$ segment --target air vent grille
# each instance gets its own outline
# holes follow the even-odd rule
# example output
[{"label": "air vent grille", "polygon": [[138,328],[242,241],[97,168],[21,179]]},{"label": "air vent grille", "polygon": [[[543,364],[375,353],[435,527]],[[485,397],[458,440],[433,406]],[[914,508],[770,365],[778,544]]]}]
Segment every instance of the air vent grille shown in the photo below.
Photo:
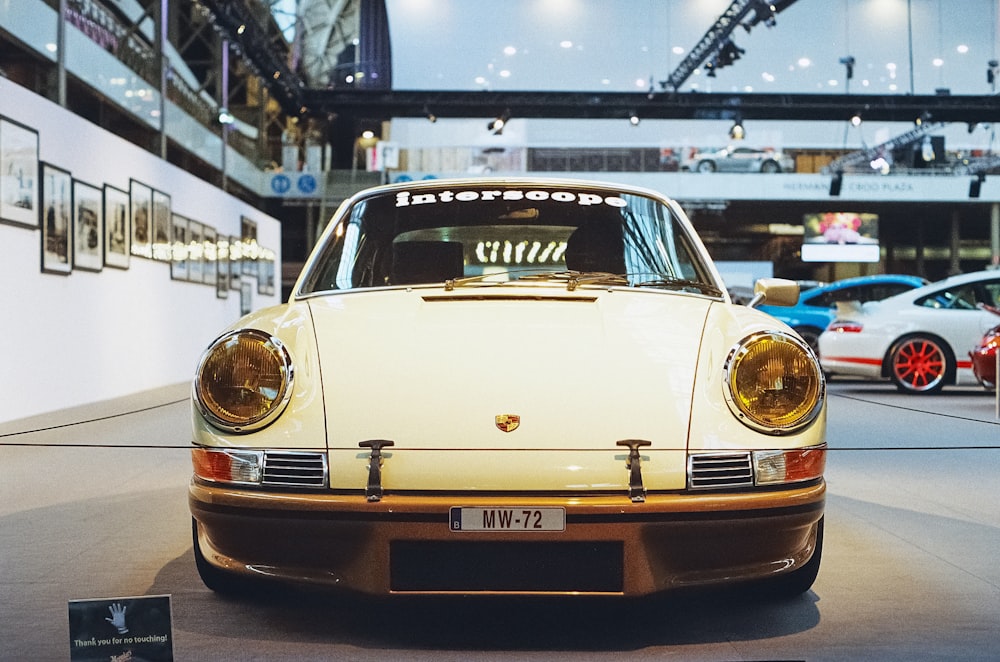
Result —
[{"label": "air vent grille", "polygon": [[314,488],[324,488],[327,484],[327,465],[325,453],[314,452],[267,451],[264,458],[264,472],[262,484],[268,486]]},{"label": "air vent grille", "polygon": [[691,489],[712,489],[750,487],[754,484],[751,456],[749,452],[741,453],[703,453],[691,455],[689,459],[689,483]]}]

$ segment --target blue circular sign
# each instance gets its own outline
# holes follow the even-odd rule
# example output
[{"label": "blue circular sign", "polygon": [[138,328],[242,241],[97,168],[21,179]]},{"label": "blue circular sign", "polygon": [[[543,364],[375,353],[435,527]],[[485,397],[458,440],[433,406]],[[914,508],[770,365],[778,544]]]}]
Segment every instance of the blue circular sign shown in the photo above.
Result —
[{"label": "blue circular sign", "polygon": [[291,187],[291,180],[287,175],[279,174],[273,177],[271,181],[271,187],[272,191],[280,195],[288,192]]},{"label": "blue circular sign", "polygon": [[299,191],[305,194],[310,194],[315,192],[317,188],[317,182],[315,177],[310,174],[302,174],[299,178],[297,184]]}]

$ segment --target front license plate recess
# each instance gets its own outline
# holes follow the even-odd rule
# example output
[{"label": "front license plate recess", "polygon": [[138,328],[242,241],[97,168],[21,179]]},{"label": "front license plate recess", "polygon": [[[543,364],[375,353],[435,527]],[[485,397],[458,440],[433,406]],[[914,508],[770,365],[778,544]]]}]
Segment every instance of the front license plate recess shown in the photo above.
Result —
[{"label": "front license plate recess", "polygon": [[451,530],[464,532],[487,531],[547,532],[565,530],[565,509],[561,507],[516,507],[512,508],[496,507],[451,507],[449,520]]}]

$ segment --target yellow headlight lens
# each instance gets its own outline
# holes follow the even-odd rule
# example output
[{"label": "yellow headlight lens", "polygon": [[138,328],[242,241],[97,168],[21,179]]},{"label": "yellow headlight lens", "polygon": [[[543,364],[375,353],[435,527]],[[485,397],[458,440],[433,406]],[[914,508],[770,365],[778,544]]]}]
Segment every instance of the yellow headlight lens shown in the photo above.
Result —
[{"label": "yellow headlight lens", "polygon": [[230,431],[245,432],[261,428],[274,420],[286,405],[291,392],[292,372],[290,357],[280,341],[266,333],[255,330],[240,330],[224,335],[213,343],[203,357],[196,376],[194,391],[201,411],[212,424]]},{"label": "yellow headlight lens", "polygon": [[825,394],[825,382],[818,362],[804,343],[790,335],[778,332],[756,334],[744,340],[731,351],[726,363],[726,382],[729,396],[727,400],[732,410],[744,423],[759,430],[777,433],[794,431],[810,423],[819,414]]}]

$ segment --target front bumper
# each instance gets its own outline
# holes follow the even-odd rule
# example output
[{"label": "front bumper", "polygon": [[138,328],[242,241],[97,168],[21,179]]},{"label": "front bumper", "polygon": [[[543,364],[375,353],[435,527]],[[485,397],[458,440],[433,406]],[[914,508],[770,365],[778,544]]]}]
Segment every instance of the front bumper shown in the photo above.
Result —
[{"label": "front bumper", "polygon": [[[634,503],[622,496],[539,497],[460,495],[405,496],[388,494],[379,502],[370,502],[358,495],[264,492],[192,483],[188,494],[199,550],[209,564],[232,574],[374,594],[547,594],[644,595],[682,587],[725,583],[769,577],[801,568],[812,556],[825,499],[825,482],[790,489],[730,494],[650,494],[644,503]],[[449,508],[456,506],[521,508],[559,506],[566,508],[566,530],[555,532],[453,532],[449,526]]]}]

